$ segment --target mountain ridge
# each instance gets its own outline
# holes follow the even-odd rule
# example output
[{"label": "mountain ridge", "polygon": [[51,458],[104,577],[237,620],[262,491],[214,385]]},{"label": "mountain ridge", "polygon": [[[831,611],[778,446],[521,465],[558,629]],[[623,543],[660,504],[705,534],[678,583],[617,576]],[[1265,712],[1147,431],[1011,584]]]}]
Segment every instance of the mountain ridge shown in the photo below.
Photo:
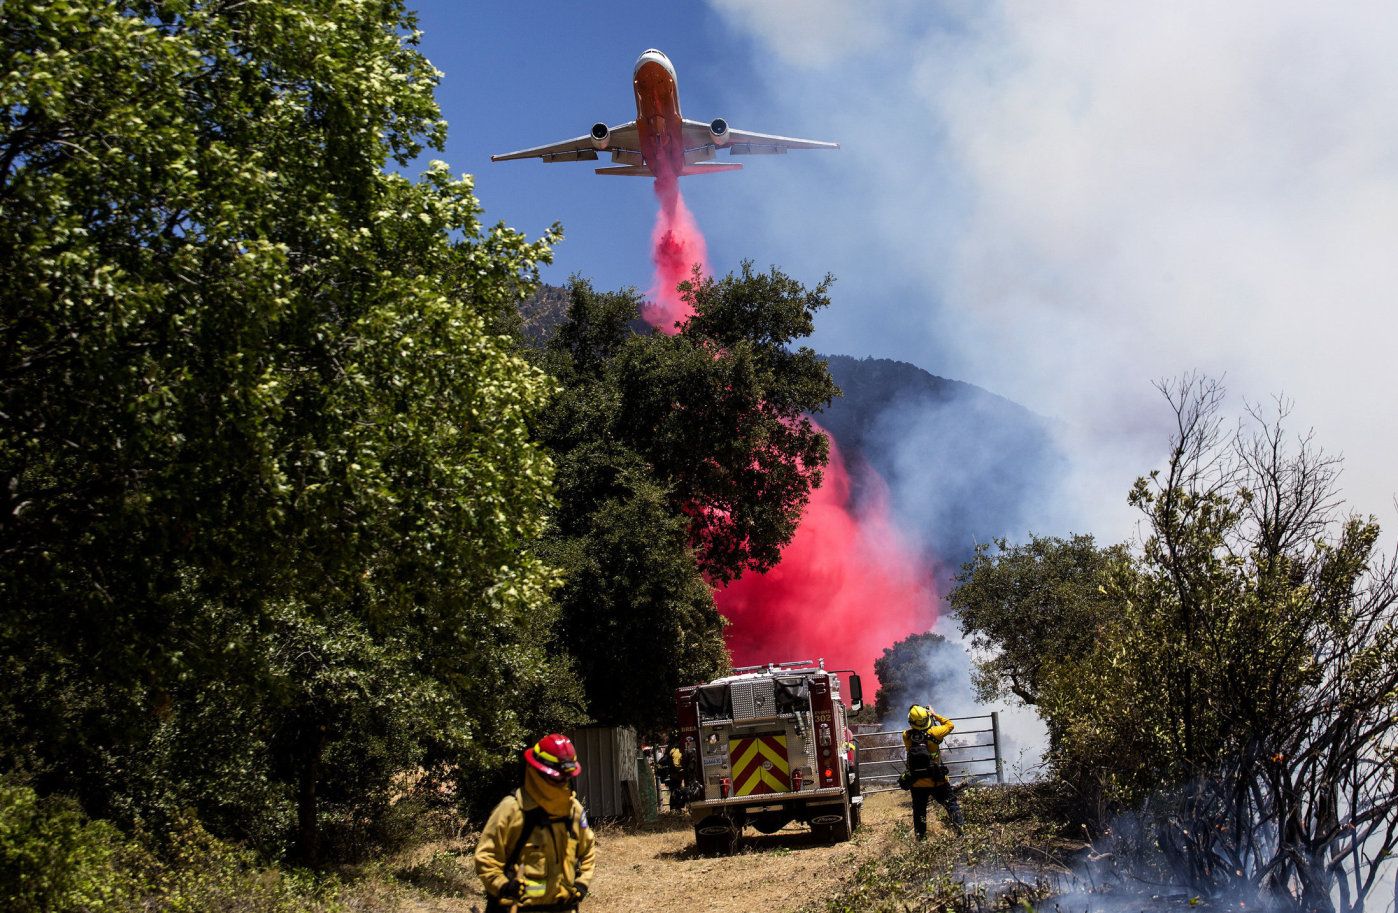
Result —
[{"label": "mountain ridge", "polygon": [[[968,382],[943,377],[911,362],[866,356],[820,354],[842,394],[814,418],[831,434],[851,471],[856,503],[870,492],[864,466],[876,472],[886,490],[895,520],[941,573],[951,573],[974,554],[975,545],[1001,537],[1020,538],[1029,531],[1038,501],[1059,479],[1066,461],[1056,445],[1050,421],[1011,399]],[[524,331],[531,345],[540,346],[567,319],[568,289],[546,285],[520,307]],[[633,325],[637,332],[647,331],[639,320]]]}]

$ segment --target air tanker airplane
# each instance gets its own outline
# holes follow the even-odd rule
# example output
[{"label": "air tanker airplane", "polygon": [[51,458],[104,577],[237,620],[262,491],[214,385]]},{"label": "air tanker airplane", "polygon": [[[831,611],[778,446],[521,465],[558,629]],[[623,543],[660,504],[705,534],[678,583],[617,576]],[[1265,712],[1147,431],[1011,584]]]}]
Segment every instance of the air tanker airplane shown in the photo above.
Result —
[{"label": "air tanker airplane", "polygon": [[598,174],[639,176],[703,174],[741,169],[741,163],[711,163],[718,148],[727,148],[729,155],[784,154],[790,149],[836,149],[839,144],[742,131],[731,128],[722,117],[707,123],[681,117],[675,70],[669,58],[660,50],[648,49],[637,59],[633,76],[637,119],[609,129],[605,123],[595,123],[587,136],[491,157],[495,161],[539,157],[545,162],[596,160],[600,150],[610,151],[613,166],[595,169]]}]

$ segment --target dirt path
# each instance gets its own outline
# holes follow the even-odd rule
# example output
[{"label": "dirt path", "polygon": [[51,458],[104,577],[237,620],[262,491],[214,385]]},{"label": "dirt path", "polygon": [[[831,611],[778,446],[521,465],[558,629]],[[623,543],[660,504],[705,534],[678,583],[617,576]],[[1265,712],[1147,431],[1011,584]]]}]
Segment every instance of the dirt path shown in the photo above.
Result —
[{"label": "dirt path", "polygon": [[693,835],[688,819],[676,817],[668,832],[629,834],[619,831],[599,830],[595,899],[587,913],[639,913],[661,909],[703,910],[712,913],[787,913],[826,893],[860,863],[879,854],[895,836],[895,822],[908,817],[902,793],[880,793],[867,798],[864,826],[850,843],[826,845],[815,840],[806,828],[795,824],[769,837],[748,830],[742,849],[732,857],[705,858],[694,853]]},{"label": "dirt path", "polygon": [[[737,855],[707,859],[695,853],[689,817],[670,814],[642,831],[605,825],[598,828],[597,869],[592,893],[583,908],[586,913],[649,913],[656,910],[695,910],[710,913],[792,913],[829,892],[862,863],[883,853],[898,840],[906,839],[910,815],[906,793],[894,791],[867,796],[863,826],[851,842],[827,846],[815,840],[806,828],[795,824],[774,835],[761,835],[749,829]],[[412,913],[468,913],[474,905],[484,908],[478,882],[472,879],[466,897],[449,898],[420,895],[400,898],[400,909]],[[470,856],[462,855],[459,863],[470,866]]]}]

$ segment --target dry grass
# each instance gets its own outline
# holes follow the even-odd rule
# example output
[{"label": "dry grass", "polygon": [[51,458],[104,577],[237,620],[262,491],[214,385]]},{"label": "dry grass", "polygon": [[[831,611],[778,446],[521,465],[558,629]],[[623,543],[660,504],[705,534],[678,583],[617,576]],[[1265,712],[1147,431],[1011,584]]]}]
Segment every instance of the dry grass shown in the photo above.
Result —
[{"label": "dry grass", "polygon": [[[737,855],[710,859],[695,854],[690,820],[685,815],[665,814],[656,823],[639,827],[605,824],[597,827],[597,868],[586,913],[646,913],[659,909],[686,909],[722,913],[789,913],[837,893],[863,864],[890,854],[908,839],[910,814],[906,794],[894,792],[867,797],[862,830],[847,844],[825,845],[815,840],[805,828],[795,824],[773,835],[749,833]],[[425,843],[383,863],[342,897],[349,908],[356,913],[466,913],[485,904],[472,864],[475,834]]]}]

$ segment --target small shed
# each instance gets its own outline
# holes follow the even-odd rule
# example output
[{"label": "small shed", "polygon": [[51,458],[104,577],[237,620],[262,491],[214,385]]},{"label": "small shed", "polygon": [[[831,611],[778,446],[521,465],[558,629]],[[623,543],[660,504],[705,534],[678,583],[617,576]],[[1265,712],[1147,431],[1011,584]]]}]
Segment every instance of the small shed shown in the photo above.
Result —
[{"label": "small shed", "polygon": [[584,727],[568,733],[577,751],[582,770],[574,786],[590,817],[600,819],[611,819],[635,816],[638,812],[637,759],[639,755],[638,739],[635,730],[629,727]]}]

